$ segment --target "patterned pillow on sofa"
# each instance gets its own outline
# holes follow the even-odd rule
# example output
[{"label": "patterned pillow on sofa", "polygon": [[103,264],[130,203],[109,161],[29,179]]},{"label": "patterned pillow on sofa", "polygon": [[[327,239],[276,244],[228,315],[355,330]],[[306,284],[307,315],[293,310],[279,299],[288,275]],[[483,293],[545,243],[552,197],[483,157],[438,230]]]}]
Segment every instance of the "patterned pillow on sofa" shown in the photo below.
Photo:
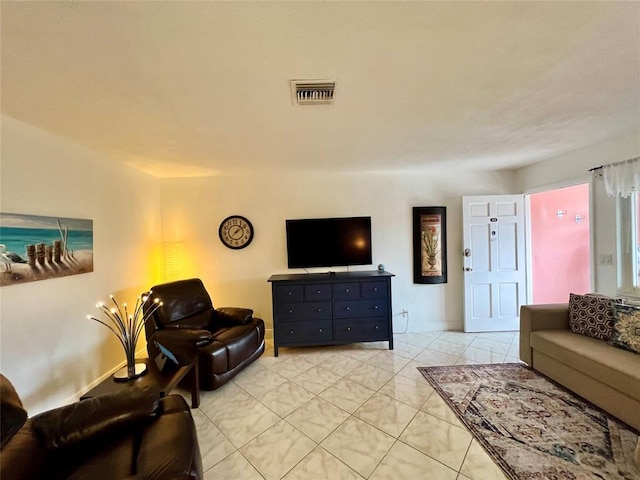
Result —
[{"label": "patterned pillow on sofa", "polygon": [[613,304],[614,316],[614,329],[609,344],[640,354],[640,307],[615,303]]},{"label": "patterned pillow on sofa", "polygon": [[570,293],[569,306],[569,325],[571,330],[576,333],[607,341],[609,341],[613,333],[614,322],[613,321],[613,300],[609,297],[601,295],[593,295],[591,294],[581,295]]}]

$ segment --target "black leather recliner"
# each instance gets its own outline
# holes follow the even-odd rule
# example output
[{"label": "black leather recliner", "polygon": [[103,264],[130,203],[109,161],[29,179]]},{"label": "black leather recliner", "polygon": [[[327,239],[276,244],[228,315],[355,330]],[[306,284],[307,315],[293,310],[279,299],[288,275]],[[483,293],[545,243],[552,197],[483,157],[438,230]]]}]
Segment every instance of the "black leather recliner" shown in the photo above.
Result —
[{"label": "black leather recliner", "polygon": [[145,305],[151,307],[155,298],[159,299],[162,303],[145,324],[145,328],[149,358],[161,363],[165,356],[180,364],[191,363],[197,356],[200,388],[206,390],[213,390],[219,388],[254,361],[265,351],[265,326],[262,319],[254,318],[252,310],[243,308],[214,308],[210,297],[200,279],[194,278],[154,286],[151,290],[150,298]]},{"label": "black leather recliner", "polygon": [[159,400],[158,391],[148,388],[134,388],[114,394],[94,397],[45,412],[29,419],[15,388],[4,376],[0,375],[0,417],[1,429],[0,476],[2,480],[62,479],[85,480],[185,480],[202,478],[202,465],[196,430],[189,408],[182,397],[173,394]]}]

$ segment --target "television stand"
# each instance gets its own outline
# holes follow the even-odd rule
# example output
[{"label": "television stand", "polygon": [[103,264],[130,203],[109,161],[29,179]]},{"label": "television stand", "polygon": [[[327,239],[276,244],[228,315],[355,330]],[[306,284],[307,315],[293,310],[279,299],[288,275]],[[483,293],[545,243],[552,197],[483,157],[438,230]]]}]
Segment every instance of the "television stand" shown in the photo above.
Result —
[{"label": "television stand", "polygon": [[395,275],[385,271],[374,271],[295,274],[284,274],[272,275],[268,280],[272,285],[273,325],[274,333],[274,356],[278,357],[278,347],[283,346],[290,347],[347,344],[361,342],[388,341],[389,351],[393,349],[391,278]]}]

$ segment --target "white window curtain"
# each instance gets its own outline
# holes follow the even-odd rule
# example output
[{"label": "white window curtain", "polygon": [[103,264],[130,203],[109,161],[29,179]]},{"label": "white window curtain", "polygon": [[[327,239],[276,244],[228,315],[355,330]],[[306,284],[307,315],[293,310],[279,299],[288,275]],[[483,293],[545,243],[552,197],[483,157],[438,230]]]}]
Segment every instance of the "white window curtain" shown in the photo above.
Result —
[{"label": "white window curtain", "polygon": [[608,196],[617,196],[627,198],[635,192],[640,192],[640,157],[636,157],[625,161],[603,166],[602,171],[604,179],[606,191]]}]

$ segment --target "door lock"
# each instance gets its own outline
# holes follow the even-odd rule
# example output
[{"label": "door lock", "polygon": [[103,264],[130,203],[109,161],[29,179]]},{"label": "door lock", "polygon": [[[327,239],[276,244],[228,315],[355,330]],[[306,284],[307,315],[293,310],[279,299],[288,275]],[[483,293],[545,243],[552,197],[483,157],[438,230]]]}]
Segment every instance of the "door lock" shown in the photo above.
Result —
[{"label": "door lock", "polygon": [[464,267],[466,268],[462,269],[466,272],[468,272],[472,271],[472,268],[468,267]]},{"label": "door lock", "polygon": [[471,255],[471,249],[469,248],[465,248],[463,253],[465,257],[470,257]]}]

